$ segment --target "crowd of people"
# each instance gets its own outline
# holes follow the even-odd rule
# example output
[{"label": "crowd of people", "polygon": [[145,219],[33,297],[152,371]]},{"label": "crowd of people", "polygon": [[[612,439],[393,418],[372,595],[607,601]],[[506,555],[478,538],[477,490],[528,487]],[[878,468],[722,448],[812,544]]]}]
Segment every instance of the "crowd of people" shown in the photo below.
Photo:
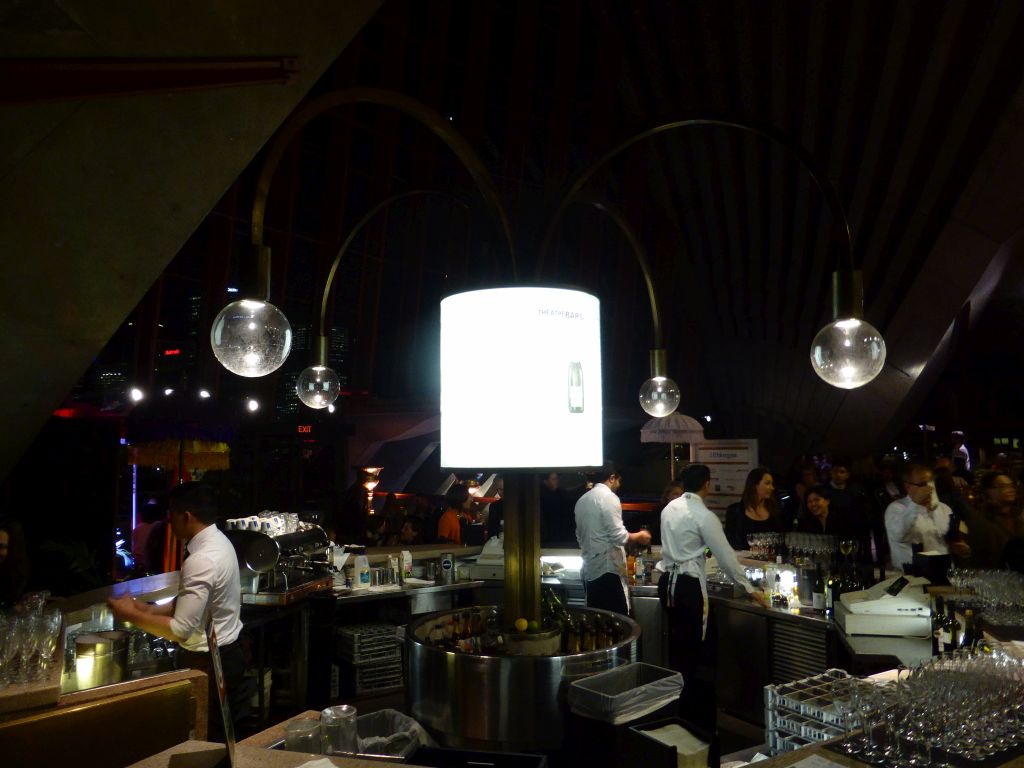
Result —
[{"label": "crowd of people", "polygon": [[824,534],[857,541],[859,560],[904,570],[911,566],[915,550],[949,554],[956,565],[979,568],[1020,568],[1020,552],[1024,547],[1024,517],[1018,499],[1019,480],[1004,466],[975,473],[968,470],[961,456],[943,455],[932,462],[883,460],[878,466],[871,459],[856,462],[840,457],[800,465],[791,472],[790,491],[779,493],[770,470],[759,468],[749,472],[741,500],[726,509],[725,532],[733,549],[748,550],[748,537],[761,533],[793,531]]},{"label": "crowd of people", "polygon": [[[679,706],[689,721],[710,726],[714,721],[713,696],[696,674],[697,661],[703,652],[709,612],[705,557],[707,549],[751,599],[767,606],[768,596],[749,582],[735,552],[750,549],[751,538],[765,533],[808,532],[854,541],[860,563],[910,570],[916,551],[949,555],[955,564],[983,568],[1021,568],[1021,553],[1024,549],[1024,520],[1018,500],[1017,481],[1004,466],[974,476],[966,467],[962,455],[954,454],[929,463],[884,461],[876,472],[871,461],[854,464],[842,458],[797,465],[792,474],[792,492],[778,491],[771,471],[759,467],[749,472],[740,500],[726,510],[724,523],[704,504],[711,491],[711,474],[707,466],[692,463],[664,490],[658,523],[661,539],[661,558],[656,567],[659,599],[667,612],[670,638],[670,666],[682,672],[685,683]],[[582,556],[581,574],[589,607],[629,614],[626,546],[647,546],[652,538],[646,530],[630,532],[624,524],[618,493],[624,480],[612,463],[595,475],[593,486],[574,505],[575,532]]]}]

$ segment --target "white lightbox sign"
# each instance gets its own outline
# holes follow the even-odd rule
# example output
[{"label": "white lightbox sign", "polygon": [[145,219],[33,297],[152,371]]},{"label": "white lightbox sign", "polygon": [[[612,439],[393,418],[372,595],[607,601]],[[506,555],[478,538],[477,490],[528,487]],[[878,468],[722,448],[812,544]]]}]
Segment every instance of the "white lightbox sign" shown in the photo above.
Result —
[{"label": "white lightbox sign", "polygon": [[555,288],[517,287],[472,291],[448,297],[441,302],[441,466],[448,468],[547,468],[597,466],[603,462],[600,327],[600,301],[586,292]]}]

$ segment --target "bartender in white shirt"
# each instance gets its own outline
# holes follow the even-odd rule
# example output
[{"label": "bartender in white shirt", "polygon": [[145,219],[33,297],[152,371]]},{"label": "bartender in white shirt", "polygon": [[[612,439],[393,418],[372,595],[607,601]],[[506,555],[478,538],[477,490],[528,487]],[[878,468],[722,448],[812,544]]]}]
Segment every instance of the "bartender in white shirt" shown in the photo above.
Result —
[{"label": "bartender in white shirt", "polygon": [[952,513],[947,505],[939,501],[935,491],[932,469],[924,465],[913,463],[904,466],[902,477],[907,495],[889,504],[885,512],[885,524],[893,566],[905,571],[912,565],[913,559],[912,545],[917,544],[925,551],[931,551],[947,554],[952,547],[958,554],[970,554],[966,544],[959,542],[949,544],[946,539]]},{"label": "bartender in white shirt", "polygon": [[209,710],[210,741],[223,736],[223,727],[206,633],[207,621],[212,621],[224,673],[226,694],[238,714],[238,695],[244,682],[245,660],[238,638],[242,628],[240,617],[241,593],[237,556],[231,542],[216,528],[217,508],[215,497],[208,486],[193,482],[179,485],[168,494],[171,529],[175,536],[187,542],[178,592],[174,600],[162,605],[152,605],[127,595],[107,600],[117,619],[129,622],[148,633],[176,642],[181,646],[175,656],[175,666],[180,669],[191,668],[205,672],[209,680]]},{"label": "bartender in white shirt", "polygon": [[579,544],[583,563],[581,572],[584,582],[588,607],[610,610],[625,615],[629,613],[628,587],[626,580],[626,559],[624,546],[628,543],[645,546],[651,542],[650,533],[646,530],[630,533],[623,525],[621,501],[617,495],[621,485],[621,477],[613,463],[607,462],[593,479],[599,481],[577,501],[574,511],[577,540]]},{"label": "bartender in white shirt", "polygon": [[705,465],[691,464],[681,472],[683,495],[669,503],[661,513],[662,559],[656,568],[663,572],[658,584],[659,599],[668,611],[670,636],[669,657],[670,667],[683,673],[684,685],[680,701],[680,716],[699,726],[714,729],[714,692],[701,685],[696,676],[707,626],[708,606],[704,550],[709,547],[719,566],[757,602],[767,607],[769,603],[767,596],[750,583],[727,540],[718,517],[706,507],[703,500],[710,492],[710,471]]}]

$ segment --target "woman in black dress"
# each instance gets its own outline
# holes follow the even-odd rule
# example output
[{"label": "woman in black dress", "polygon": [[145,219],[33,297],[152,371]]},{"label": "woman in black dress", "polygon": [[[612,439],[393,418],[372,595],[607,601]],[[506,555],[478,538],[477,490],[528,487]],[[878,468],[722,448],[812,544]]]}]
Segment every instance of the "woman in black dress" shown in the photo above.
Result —
[{"label": "woman in black dress", "polygon": [[747,476],[741,501],[729,506],[726,511],[725,532],[731,546],[737,550],[749,550],[747,536],[752,534],[767,533],[780,533],[784,531],[781,512],[774,493],[773,477],[766,468],[754,468]]}]

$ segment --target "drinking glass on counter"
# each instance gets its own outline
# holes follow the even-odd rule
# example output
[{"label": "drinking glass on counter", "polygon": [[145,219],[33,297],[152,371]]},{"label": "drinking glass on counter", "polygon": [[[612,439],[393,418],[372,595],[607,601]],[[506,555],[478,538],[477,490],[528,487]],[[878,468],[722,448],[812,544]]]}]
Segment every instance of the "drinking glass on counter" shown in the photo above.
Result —
[{"label": "drinking glass on counter", "polygon": [[349,753],[354,753],[358,751],[357,727],[357,708],[350,705],[339,705],[327,708],[321,712],[320,729],[323,747],[323,753],[329,755]]},{"label": "drinking glass on counter", "polygon": [[848,755],[857,755],[861,750],[861,746],[851,735],[853,726],[852,721],[856,711],[854,704],[854,693],[853,688],[858,682],[855,678],[843,677],[833,681],[831,685],[831,693],[835,710],[840,719],[844,734],[844,738],[840,746],[843,752]]},{"label": "drinking glass on counter", "polygon": [[785,536],[780,533],[758,533],[754,534],[748,534],[746,538],[748,547],[751,553],[751,557],[755,559],[774,561],[777,554],[780,554],[782,546],[785,540]]},{"label": "drinking glass on counter", "polygon": [[958,596],[957,603],[965,607],[971,606],[982,612],[987,623],[992,625],[1013,626],[1024,626],[1024,575],[1008,570],[956,569],[951,567],[949,574],[951,582],[959,592],[968,592],[972,594]]},{"label": "drinking glass on counter", "polygon": [[875,739],[875,732],[882,714],[881,707],[881,700],[876,685],[868,681],[856,681],[851,689],[851,702],[858,715],[864,735],[862,748],[859,753],[859,760],[873,764],[882,764],[885,760],[885,755]]},{"label": "drinking glass on counter", "polygon": [[36,617],[36,649],[37,655],[35,669],[31,675],[34,680],[44,679],[54,662],[54,656],[60,636],[62,623],[62,615],[60,609],[48,609]]},{"label": "drinking glass on counter", "polygon": [[9,683],[27,683],[30,670],[30,661],[34,653],[34,648],[36,640],[32,620],[32,613],[24,615],[14,615],[9,622],[8,628],[10,647],[10,653],[7,663],[7,671],[6,676]]},{"label": "drinking glass on counter", "polygon": [[310,754],[322,754],[321,725],[318,720],[310,719],[298,719],[287,722],[284,726],[285,736],[285,750]]},{"label": "drinking glass on counter", "polygon": [[0,614],[0,690],[11,682],[9,662],[13,654],[14,648],[12,638],[13,623],[11,618],[7,617],[3,614]]},{"label": "drinking glass on counter", "polygon": [[[977,763],[1001,756],[1024,742],[1024,661],[997,647],[990,653],[961,650],[936,657],[888,683],[860,682],[855,688],[862,716],[867,722],[865,729],[869,746],[859,759],[873,763],[872,755],[882,755],[888,764],[905,768],[920,765],[948,768],[948,756],[955,756],[970,763]],[[886,750],[881,752],[873,738],[873,724],[886,724]],[[909,754],[902,748],[905,743],[913,749]]]}]

